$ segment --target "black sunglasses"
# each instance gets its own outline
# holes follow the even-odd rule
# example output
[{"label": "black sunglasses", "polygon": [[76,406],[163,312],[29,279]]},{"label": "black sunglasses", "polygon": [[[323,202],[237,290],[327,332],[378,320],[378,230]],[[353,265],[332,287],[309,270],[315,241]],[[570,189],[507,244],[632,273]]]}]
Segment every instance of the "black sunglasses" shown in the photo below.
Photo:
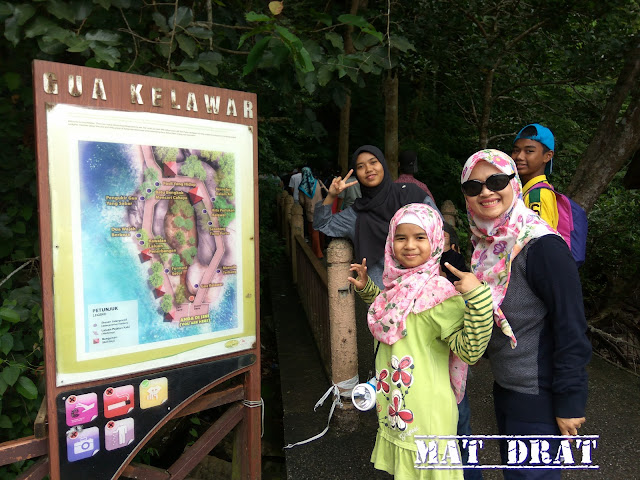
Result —
[{"label": "black sunglasses", "polygon": [[509,175],[502,173],[498,174],[494,174],[490,176],[483,182],[476,180],[468,180],[461,185],[462,191],[465,196],[473,197],[479,195],[482,191],[484,184],[491,191],[495,192],[500,191],[507,187],[511,179],[515,178],[515,172]]}]

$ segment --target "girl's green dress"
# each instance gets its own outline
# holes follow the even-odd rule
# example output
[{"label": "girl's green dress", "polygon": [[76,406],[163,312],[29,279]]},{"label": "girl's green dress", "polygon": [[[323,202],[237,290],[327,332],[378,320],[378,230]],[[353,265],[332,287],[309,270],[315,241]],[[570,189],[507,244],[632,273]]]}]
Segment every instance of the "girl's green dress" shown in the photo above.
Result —
[{"label": "girl's green dress", "polygon": [[[376,356],[376,403],[379,425],[375,446],[371,457],[374,467],[394,475],[396,480],[405,479],[463,479],[463,470],[459,468],[446,468],[460,464],[460,455],[455,441],[428,439],[416,439],[416,436],[433,436],[456,435],[458,416],[458,408],[449,377],[449,355],[451,350],[467,363],[472,364],[478,361],[488,344],[493,326],[492,302],[489,288],[484,284],[464,295],[452,297],[430,309],[418,314],[410,313],[406,320],[407,335],[392,345],[381,343]],[[428,457],[418,458],[416,440],[422,440],[427,447],[431,440],[438,444],[437,463],[429,463]],[[370,279],[367,285],[359,294],[370,304],[380,291]],[[445,468],[437,469],[415,468],[421,466],[426,467],[437,466]]]}]

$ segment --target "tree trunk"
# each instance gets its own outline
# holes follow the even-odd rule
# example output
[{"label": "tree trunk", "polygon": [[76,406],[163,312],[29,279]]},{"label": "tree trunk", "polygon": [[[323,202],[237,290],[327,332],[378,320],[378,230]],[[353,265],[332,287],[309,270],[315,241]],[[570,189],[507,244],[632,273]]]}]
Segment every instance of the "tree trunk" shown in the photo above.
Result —
[{"label": "tree trunk", "polygon": [[340,111],[339,140],[338,162],[341,176],[344,176],[347,172],[349,168],[349,140],[350,120],[351,98],[350,94],[346,95],[345,103]]},{"label": "tree trunk", "polygon": [[[625,63],[612,93],[607,101],[599,127],[582,157],[572,181],[567,190],[569,195],[579,204],[589,211],[615,175],[630,159],[640,147],[640,44],[636,44],[626,55]],[[621,112],[626,102],[626,109]]]},{"label": "tree trunk", "polygon": [[[347,173],[349,166],[349,138],[350,120],[351,98],[350,93],[347,93],[345,103],[342,107],[340,113],[339,140],[338,162],[342,177]],[[350,54],[356,52],[352,40],[353,26],[349,25],[343,35],[345,54]],[[351,0],[350,14],[356,15],[360,4],[360,0]]]},{"label": "tree trunk", "polygon": [[385,155],[388,167],[393,179],[397,179],[398,175],[398,85],[399,83],[397,74],[393,70],[389,70],[384,81],[385,115]]},{"label": "tree trunk", "polygon": [[484,81],[483,96],[482,98],[483,104],[481,115],[478,121],[479,143],[479,148],[483,149],[487,148],[489,139],[489,130],[490,116],[493,103],[492,88],[493,90],[493,82],[496,69],[499,63],[499,60],[488,73]]}]

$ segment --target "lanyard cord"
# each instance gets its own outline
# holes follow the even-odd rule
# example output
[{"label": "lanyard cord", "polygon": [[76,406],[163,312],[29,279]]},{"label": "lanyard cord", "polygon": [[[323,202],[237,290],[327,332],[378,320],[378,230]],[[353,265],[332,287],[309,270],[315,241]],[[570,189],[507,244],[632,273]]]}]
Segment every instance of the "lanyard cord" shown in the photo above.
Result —
[{"label": "lanyard cord", "polygon": [[371,377],[376,374],[376,368],[375,363],[380,345],[381,342],[379,340],[378,342],[375,349],[373,360],[373,370],[369,372],[369,378],[373,378]]}]

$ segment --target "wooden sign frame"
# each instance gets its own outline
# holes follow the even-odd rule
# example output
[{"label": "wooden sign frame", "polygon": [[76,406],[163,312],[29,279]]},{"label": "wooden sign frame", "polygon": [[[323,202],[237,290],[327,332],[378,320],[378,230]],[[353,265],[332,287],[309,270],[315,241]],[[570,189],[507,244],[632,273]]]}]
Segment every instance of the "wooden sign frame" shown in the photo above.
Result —
[{"label": "wooden sign frame", "polygon": [[[192,410],[189,405],[211,388],[236,375],[244,375],[244,401],[234,415],[242,420],[243,449],[242,478],[260,478],[260,408],[241,407],[260,403],[259,261],[258,240],[257,103],[255,94],[167,80],[36,60],[33,64],[39,206],[47,408],[49,419],[49,458],[51,479],[60,479],[69,448],[61,445],[68,424],[60,420],[61,408],[75,393],[103,389],[107,384],[119,388],[130,388],[134,380],[158,378],[188,376],[188,372],[217,371],[212,378],[193,383],[190,390],[172,398],[171,411],[137,437],[125,460],[114,467],[114,479],[123,472],[133,457],[162,425],[182,412]],[[140,363],[127,364],[126,357],[114,355],[113,359],[125,358],[112,369],[89,370],[68,376],[59,375],[59,366],[72,370],[79,365],[61,359],[67,354],[55,349],[62,341],[70,319],[56,318],[56,294],[61,295],[61,284],[54,281],[59,236],[51,211],[58,206],[52,188],[51,163],[57,152],[49,152],[53,141],[48,132],[56,132],[55,127],[46,123],[51,111],[67,111],[72,119],[80,110],[118,120],[121,112],[134,112],[119,128],[125,128],[138,118],[181,119],[187,132],[206,127],[208,121],[214,129],[227,124],[230,131],[248,131],[253,140],[249,149],[253,159],[251,175],[243,173],[252,179],[244,205],[245,211],[251,207],[250,238],[243,238],[242,252],[249,251],[253,260],[246,263],[254,270],[246,273],[244,285],[249,284],[241,301],[250,320],[249,326],[241,322],[237,332],[231,329],[227,335],[175,349],[167,348],[167,357],[141,361],[144,368],[135,368]],[[208,314],[183,316],[186,325],[206,322]],[[132,229],[115,227],[112,231],[126,238]],[[218,222],[211,229],[211,235],[226,235]],[[192,188],[188,195],[202,193],[194,179],[196,185],[183,183]],[[106,412],[107,401],[105,397],[96,404]],[[113,201],[135,202],[135,198],[116,197]],[[209,202],[206,210],[226,212]],[[154,253],[152,249],[142,255],[141,260],[149,259]],[[107,354],[101,362],[109,367],[111,359]],[[182,198],[188,193],[183,190],[172,195]],[[135,363],[140,361],[136,351],[131,357]],[[200,353],[193,358],[186,354],[196,350]],[[156,182],[157,192],[164,186],[164,182]],[[199,291],[188,300],[194,304]],[[201,369],[209,362],[215,369]],[[106,338],[93,331],[97,340]],[[250,336],[242,336],[243,325]],[[89,127],[101,131],[100,121],[97,126]],[[144,408],[138,402],[131,407]],[[207,283],[206,287],[222,284]],[[175,145],[183,149],[189,145]]]}]

